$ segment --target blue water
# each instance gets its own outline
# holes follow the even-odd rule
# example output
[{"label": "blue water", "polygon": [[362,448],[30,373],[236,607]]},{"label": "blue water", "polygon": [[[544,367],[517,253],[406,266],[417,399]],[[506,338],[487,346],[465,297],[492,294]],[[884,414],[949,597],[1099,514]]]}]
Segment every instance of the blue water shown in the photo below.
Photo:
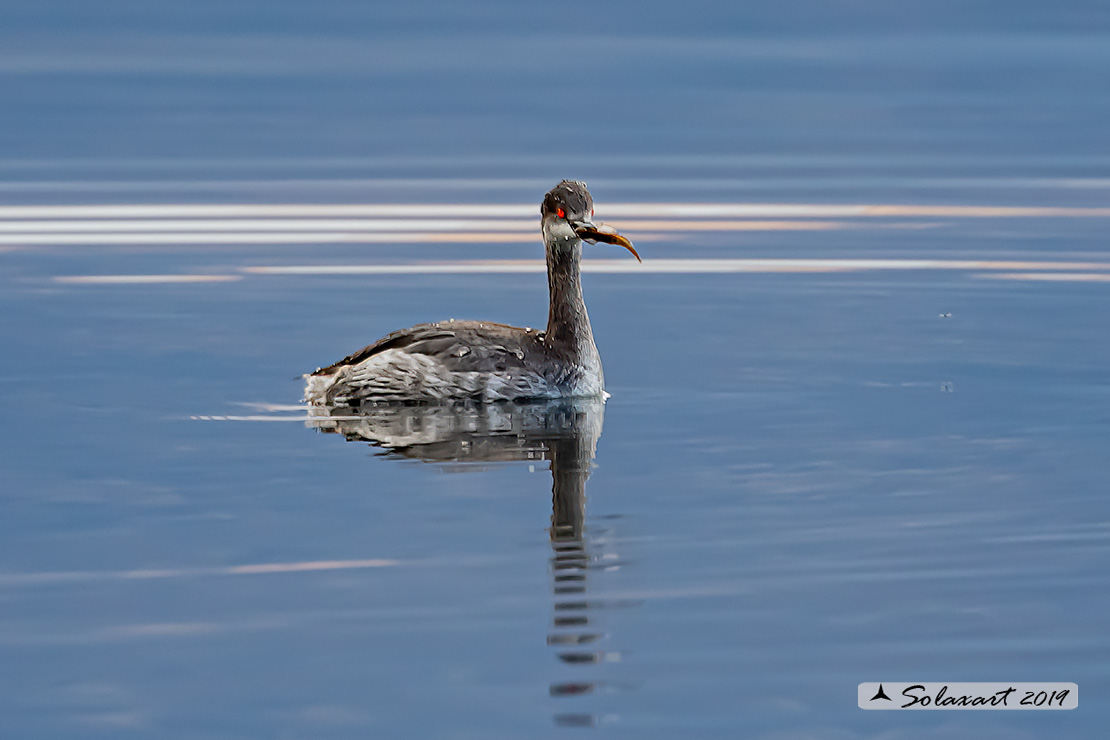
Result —
[{"label": "blue water", "polygon": [[[539,245],[491,241],[0,241],[0,736],[13,738],[548,738],[595,731],[638,738],[1100,738],[1110,713],[1110,260],[1105,247],[1110,192],[1110,18],[1103,3],[417,4],[14,2],[0,10],[0,207],[113,204],[519,204],[536,212],[542,194],[563,176],[590,182],[600,220],[621,221],[649,264],[652,260],[789,259],[797,271],[588,273],[584,277],[594,330],[612,395],[604,408],[502,409],[496,418],[394,420],[402,429],[440,430],[437,442],[387,454],[363,441],[318,433],[297,409],[301,375],[403,325],[458,316],[541,326],[547,313],[544,275],[538,273],[265,274],[250,269],[277,266],[421,265],[540,258]],[[1076,681],[1080,707],[1070,712],[864,713],[854,704],[860,681]],[[670,229],[605,216],[606,203],[892,204],[945,210],[892,217],[831,217],[815,230]],[[223,282],[71,282],[74,277],[217,275]],[[948,262],[906,269],[846,269],[843,260],[921,260]],[[1063,208],[964,215],[953,207]],[[825,273],[805,260],[835,260],[839,271]],[[623,259],[598,246],[589,258]]]}]

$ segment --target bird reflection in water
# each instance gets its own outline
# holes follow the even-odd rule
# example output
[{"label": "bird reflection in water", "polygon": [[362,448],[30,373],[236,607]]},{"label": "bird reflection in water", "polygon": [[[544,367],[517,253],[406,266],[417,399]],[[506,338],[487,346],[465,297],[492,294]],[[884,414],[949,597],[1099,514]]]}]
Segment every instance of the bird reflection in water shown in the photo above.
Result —
[{"label": "bird reflection in water", "polygon": [[[589,538],[584,524],[586,503],[585,486],[591,470],[603,424],[604,401],[596,398],[458,405],[365,404],[359,407],[311,407],[308,425],[323,432],[342,434],[349,441],[361,441],[382,448],[388,457],[446,464],[475,464],[514,461],[548,461],[552,477],[552,511],[550,532],[553,604],[552,626],[546,640],[563,664],[584,667],[601,663],[605,654],[594,646],[605,636],[591,625],[591,609],[598,605],[587,599],[587,577],[597,559],[591,556]],[[552,697],[576,697],[594,693],[599,684],[586,674],[580,680],[553,682],[548,689]],[[553,719],[560,726],[595,726],[598,720],[592,713],[557,713]]]}]

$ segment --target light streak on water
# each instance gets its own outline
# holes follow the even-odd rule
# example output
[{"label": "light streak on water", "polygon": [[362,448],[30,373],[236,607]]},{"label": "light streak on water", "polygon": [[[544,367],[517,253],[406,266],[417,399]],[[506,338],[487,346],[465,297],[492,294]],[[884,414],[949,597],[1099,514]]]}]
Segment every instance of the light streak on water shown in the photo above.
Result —
[{"label": "light streak on water", "polygon": [[58,276],[54,277],[54,282],[73,284],[153,284],[186,283],[232,282],[242,279],[239,275],[158,274],[145,275],[82,275]]},{"label": "light streak on water", "polygon": [[[154,205],[0,206],[0,249],[43,246],[123,246],[371,244],[535,244],[539,239],[535,206],[488,204],[166,204]],[[945,205],[661,202],[607,204],[600,215],[637,241],[674,239],[691,232],[810,231],[876,227],[897,228],[937,226],[945,219],[1110,218],[1110,208],[1027,207]],[[774,273],[809,273],[884,270],[958,270],[995,272],[994,279],[1104,281],[1110,262],[991,261],[948,259],[822,259],[818,258],[648,259],[641,265],[628,260],[587,259],[582,266],[586,272],[647,274]],[[236,281],[244,275],[365,275],[543,273],[545,266],[541,260],[497,260],[429,263],[321,265],[306,264],[255,266],[224,274],[62,275],[53,278],[57,283],[114,285]]]},{"label": "light streak on water", "polygon": [[263,233],[180,233],[148,234],[119,233],[0,235],[0,244],[29,246],[130,245],[276,244],[373,243],[534,243],[539,240],[538,233],[442,233],[396,232],[356,233],[300,232],[284,233],[275,231]]},{"label": "light streak on water", "polygon": [[[534,205],[466,204],[231,204],[168,204],[156,205],[0,206],[0,249],[51,246],[160,246],[282,244],[447,244],[504,243],[533,244],[538,242],[538,211]],[[1110,208],[955,206],[876,204],[661,203],[608,203],[597,217],[642,242],[694,232],[742,233],[749,232],[823,231],[869,228],[921,228],[940,225],[944,219],[1110,218]]]},{"label": "light streak on water", "polygon": [[[882,270],[1110,270],[1110,263],[1091,262],[1014,261],[918,259],[750,259],[645,259],[642,264],[629,260],[586,260],[581,264],[584,272],[607,273],[669,273],[673,274],[724,273],[776,273],[841,272]],[[274,275],[347,275],[488,273],[541,273],[546,271],[545,262],[538,260],[472,261],[452,263],[256,266],[243,268],[244,273]]]},{"label": "light streak on water", "polygon": [[[917,259],[771,259],[749,258],[745,259],[646,259],[642,264],[629,260],[587,260],[582,263],[583,272],[617,274],[832,273],[878,271],[941,270],[946,271],[1007,271],[995,273],[986,272],[974,276],[1016,280],[1110,281],[1110,262],[1018,261]],[[543,274],[547,266],[542,260],[498,260],[437,263],[248,266],[239,269],[245,275],[274,276],[423,275],[446,274]],[[143,284],[237,281],[243,277],[239,274],[211,275],[82,275],[54,276],[54,282],[69,284]]]},{"label": "light streak on water", "polygon": [[393,559],[359,559],[355,560],[337,560],[259,563],[214,567],[139,569],[100,571],[50,571],[19,573],[0,573],[0,586],[46,585],[56,583],[88,581],[135,580],[148,580],[178,578],[239,575],[255,575],[314,572],[392,567],[400,566],[401,562]]},{"label": "light streak on water", "polygon": [[[347,219],[320,219],[308,220],[274,219],[270,220],[248,219],[235,220],[214,219],[203,221],[160,220],[102,221],[0,221],[0,234],[19,234],[66,233],[96,234],[113,239],[128,239],[130,233],[169,232],[176,239],[192,232],[256,232],[260,233],[315,232],[349,232],[355,235],[365,232],[535,231],[536,221],[447,220]],[[626,221],[619,224],[627,229],[662,231],[813,231],[839,229],[849,224],[832,221]],[[27,241],[28,237],[14,237],[3,235],[1,241]],[[227,239],[224,234],[215,234],[211,239]]]},{"label": "light streak on water", "polygon": [[1110,282],[1110,273],[1078,273],[1070,272],[1052,273],[1030,272],[1017,272],[1013,273],[986,273],[975,277],[1000,280],[1033,281],[1081,282]]},{"label": "light streak on water", "polygon": [[[533,204],[291,204],[158,204],[0,206],[0,219],[50,219],[264,218],[526,218],[538,220],[539,208]],[[605,203],[598,219],[617,218],[859,218],[935,217],[940,218],[1045,218],[1110,217],[1110,208],[881,204],[729,203],[640,202],[636,203]]]}]

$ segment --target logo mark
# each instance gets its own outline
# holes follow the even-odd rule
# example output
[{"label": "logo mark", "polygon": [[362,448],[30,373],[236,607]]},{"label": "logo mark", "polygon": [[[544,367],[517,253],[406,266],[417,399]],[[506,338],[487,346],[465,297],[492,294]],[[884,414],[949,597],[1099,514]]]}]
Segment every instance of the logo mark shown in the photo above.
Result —
[{"label": "logo mark", "polygon": [[874,701],[880,699],[888,701],[893,701],[890,697],[886,695],[881,682],[877,692],[869,701]]}]

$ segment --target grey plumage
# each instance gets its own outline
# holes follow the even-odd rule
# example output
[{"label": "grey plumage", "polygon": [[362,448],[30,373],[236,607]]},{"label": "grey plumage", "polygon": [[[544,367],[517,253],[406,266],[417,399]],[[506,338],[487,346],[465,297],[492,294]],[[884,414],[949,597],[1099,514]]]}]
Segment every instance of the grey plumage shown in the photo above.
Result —
[{"label": "grey plumage", "polygon": [[364,399],[378,399],[386,401],[503,400],[528,397],[557,397],[544,391],[544,385],[558,386],[568,379],[567,364],[557,361],[561,353],[547,351],[544,332],[489,322],[453,321],[423,324],[395,332],[330,366],[317,370],[308,377],[311,385],[315,377],[326,383],[322,401],[330,405],[345,404]]},{"label": "grey plumage", "polygon": [[395,332],[333,364],[306,375],[305,400],[315,405],[355,405],[364,401],[398,402],[489,401],[600,396],[604,390],[604,379],[581,289],[580,260],[583,240],[615,243],[637,254],[629,241],[615,232],[592,223],[593,201],[583,182],[563,181],[546,195],[541,205],[541,224],[546,250],[550,305],[547,331],[539,331],[490,322],[456,321],[422,324]]}]

